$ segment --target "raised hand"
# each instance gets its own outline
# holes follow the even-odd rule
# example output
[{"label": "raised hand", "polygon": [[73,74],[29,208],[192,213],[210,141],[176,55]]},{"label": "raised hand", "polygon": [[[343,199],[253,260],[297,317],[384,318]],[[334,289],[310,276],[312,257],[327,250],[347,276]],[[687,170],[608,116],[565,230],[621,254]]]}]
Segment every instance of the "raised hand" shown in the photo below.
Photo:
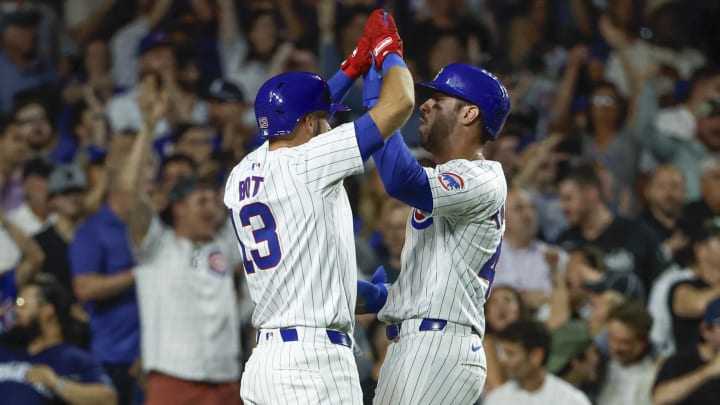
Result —
[{"label": "raised hand", "polygon": [[382,63],[389,54],[395,53],[402,57],[403,55],[403,42],[400,36],[393,18],[391,14],[382,9],[377,9],[372,12],[367,21],[365,26],[364,37],[369,40],[371,47],[371,51],[375,60],[375,65],[380,71],[382,68]]},{"label": "raised hand", "polygon": [[370,53],[370,41],[364,36],[360,38],[356,47],[348,58],[343,61],[340,66],[341,70],[349,77],[354,80],[363,75],[369,70],[372,65],[372,57]]}]

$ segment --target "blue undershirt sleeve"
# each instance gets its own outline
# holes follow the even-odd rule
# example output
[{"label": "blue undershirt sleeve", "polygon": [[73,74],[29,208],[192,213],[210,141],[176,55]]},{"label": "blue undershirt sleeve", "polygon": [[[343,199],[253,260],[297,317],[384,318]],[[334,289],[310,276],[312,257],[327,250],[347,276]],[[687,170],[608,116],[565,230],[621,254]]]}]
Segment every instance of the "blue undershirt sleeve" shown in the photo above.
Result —
[{"label": "blue undershirt sleeve", "polygon": [[433,212],[433,200],[430,185],[425,171],[405,144],[400,132],[396,132],[389,138],[381,149],[373,153],[373,157],[386,190],[390,196],[425,212]]},{"label": "blue undershirt sleeve", "polygon": [[339,103],[343,101],[353,84],[354,80],[349,77],[342,72],[342,70],[338,70],[332,78],[327,81],[330,88],[331,96],[331,103]]},{"label": "blue undershirt sleeve", "polygon": [[367,161],[372,154],[380,149],[384,145],[382,136],[374,122],[368,113],[366,113],[353,122],[355,127],[355,134],[363,161]]}]

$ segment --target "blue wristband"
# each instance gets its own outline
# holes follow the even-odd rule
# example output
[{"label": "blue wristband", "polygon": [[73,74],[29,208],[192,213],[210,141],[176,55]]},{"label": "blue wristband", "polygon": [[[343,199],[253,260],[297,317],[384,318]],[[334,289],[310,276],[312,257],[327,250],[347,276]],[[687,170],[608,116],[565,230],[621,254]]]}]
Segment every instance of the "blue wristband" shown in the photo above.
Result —
[{"label": "blue wristband", "polygon": [[382,70],[383,76],[386,75],[388,70],[393,67],[397,66],[407,68],[407,66],[402,58],[397,53],[392,53],[385,57],[382,66]]}]

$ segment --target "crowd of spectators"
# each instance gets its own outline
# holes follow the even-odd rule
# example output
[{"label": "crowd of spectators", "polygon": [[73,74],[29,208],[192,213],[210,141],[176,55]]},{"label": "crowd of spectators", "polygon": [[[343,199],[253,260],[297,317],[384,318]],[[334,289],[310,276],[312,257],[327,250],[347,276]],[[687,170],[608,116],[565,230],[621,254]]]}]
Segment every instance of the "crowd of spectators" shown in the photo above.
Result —
[{"label": "crowd of spectators", "polygon": [[[271,76],[289,70],[313,71],[328,79],[355,46],[370,10],[386,2],[361,0],[0,0],[0,334],[0,397],[47,403],[81,399],[120,404],[165,403],[186,394],[232,404],[243,365],[254,345],[250,301],[235,240],[221,199],[226,173],[259,142],[252,104],[257,90]],[[458,61],[476,64],[497,75],[508,88],[513,108],[498,141],[487,144],[484,156],[502,163],[508,183],[507,227],[493,290],[486,305],[488,374],[483,403],[714,404],[720,396],[720,23],[720,2],[713,0],[397,0],[389,3],[404,40],[405,57],[416,81],[431,79],[443,65]],[[367,278],[383,263],[391,281],[398,278],[408,207],[388,197],[371,162],[363,175],[346,180],[354,215],[359,278]],[[357,361],[365,397],[370,401],[389,340],[373,315],[356,318]],[[418,147],[417,110],[402,131],[420,163],[431,165],[428,154]],[[363,112],[360,82],[345,98],[352,111],[335,114],[333,124],[357,117]],[[197,272],[206,261],[213,274]]]}]

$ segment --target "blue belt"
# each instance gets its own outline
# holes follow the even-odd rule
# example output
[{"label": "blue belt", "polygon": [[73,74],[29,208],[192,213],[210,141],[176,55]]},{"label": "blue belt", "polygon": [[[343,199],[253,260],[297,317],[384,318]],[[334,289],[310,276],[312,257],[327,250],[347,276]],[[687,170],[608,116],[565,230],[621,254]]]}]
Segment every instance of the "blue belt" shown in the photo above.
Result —
[{"label": "blue belt", "polygon": [[[352,347],[352,341],[348,334],[340,331],[328,329],[327,328],[326,333],[330,342],[334,344],[341,345],[345,346],[349,348]],[[284,328],[279,330],[280,338],[285,342],[290,342],[299,340],[297,329],[293,328]],[[258,330],[256,338],[256,343],[260,341],[261,332]]]},{"label": "blue belt", "polygon": [[[438,319],[424,318],[421,323],[418,329],[420,331],[438,331],[443,330],[446,326],[448,322],[447,320]],[[401,323],[396,324],[391,324],[386,327],[386,335],[389,340],[395,340],[398,336],[400,332],[401,328]]]}]

